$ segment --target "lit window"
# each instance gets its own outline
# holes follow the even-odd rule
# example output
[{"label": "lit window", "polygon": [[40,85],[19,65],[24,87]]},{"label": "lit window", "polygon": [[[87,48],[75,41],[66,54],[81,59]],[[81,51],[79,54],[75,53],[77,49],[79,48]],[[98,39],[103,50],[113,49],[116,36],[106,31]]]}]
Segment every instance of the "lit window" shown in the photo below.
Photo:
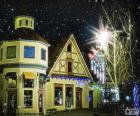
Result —
[{"label": "lit window", "polygon": [[24,87],[27,88],[33,88],[34,86],[34,80],[32,79],[24,79]]},{"label": "lit window", "polygon": [[8,46],[7,49],[7,59],[16,58],[16,46]]},{"label": "lit window", "polygon": [[67,67],[68,65],[67,69],[68,67],[68,73],[72,73],[72,62],[68,61]]},{"label": "lit window", "polygon": [[33,94],[32,90],[25,90],[24,93],[24,107],[27,108],[31,108],[32,106],[33,100],[32,102]]},{"label": "lit window", "polygon": [[24,58],[35,58],[35,47],[29,46],[24,46]]},{"label": "lit window", "polygon": [[67,47],[67,51],[70,52],[71,52],[71,45],[70,43]]},{"label": "lit window", "polygon": [[46,60],[46,50],[45,49],[41,49],[41,58],[42,60]]},{"label": "lit window", "polygon": [[3,54],[3,49],[1,49],[0,52],[0,60],[2,60]]},{"label": "lit window", "polygon": [[66,106],[67,106],[71,107],[69,106],[73,105],[73,101],[74,103],[73,98],[73,87],[66,87]]},{"label": "lit window", "polygon": [[62,91],[62,86],[55,86],[54,100],[54,104],[57,105],[62,105],[63,103],[63,99],[62,94],[63,96]]}]

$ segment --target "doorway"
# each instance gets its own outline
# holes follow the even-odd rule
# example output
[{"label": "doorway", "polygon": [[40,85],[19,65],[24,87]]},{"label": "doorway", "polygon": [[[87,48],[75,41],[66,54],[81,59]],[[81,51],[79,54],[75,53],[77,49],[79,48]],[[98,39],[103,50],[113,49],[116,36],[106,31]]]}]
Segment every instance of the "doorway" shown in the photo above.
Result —
[{"label": "doorway", "polygon": [[43,93],[39,93],[39,99],[38,97],[39,101],[38,99],[39,106],[38,104],[39,108],[39,112],[42,112],[43,110]]},{"label": "doorway", "polygon": [[76,107],[77,109],[82,108],[82,88],[77,87],[76,90]]},{"label": "doorway", "polygon": [[16,113],[17,103],[17,93],[15,92],[8,92],[7,106],[7,113],[10,114],[15,114]]},{"label": "doorway", "polygon": [[93,91],[89,91],[89,109],[92,110],[93,108]]}]

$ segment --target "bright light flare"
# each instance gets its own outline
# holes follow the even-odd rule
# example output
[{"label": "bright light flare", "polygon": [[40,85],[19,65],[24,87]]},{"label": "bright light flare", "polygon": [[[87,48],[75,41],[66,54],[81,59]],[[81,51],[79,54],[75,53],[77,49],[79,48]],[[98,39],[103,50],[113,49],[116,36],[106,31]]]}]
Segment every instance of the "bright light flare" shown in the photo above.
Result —
[{"label": "bright light flare", "polygon": [[113,43],[112,40],[112,33],[109,31],[107,27],[103,28],[102,28],[98,30],[96,28],[96,31],[93,31],[93,33],[95,36],[94,41],[98,46],[98,47],[106,52],[108,47],[108,45]]}]

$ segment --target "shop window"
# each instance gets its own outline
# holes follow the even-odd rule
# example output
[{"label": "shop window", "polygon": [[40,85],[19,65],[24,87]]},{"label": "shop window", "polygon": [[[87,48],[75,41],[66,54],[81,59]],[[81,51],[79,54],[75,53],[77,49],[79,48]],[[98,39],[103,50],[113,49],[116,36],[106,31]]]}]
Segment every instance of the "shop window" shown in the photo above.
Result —
[{"label": "shop window", "polygon": [[31,46],[24,46],[24,58],[35,58],[35,47]]},{"label": "shop window", "polygon": [[8,46],[7,49],[7,59],[16,58],[16,46]]},{"label": "shop window", "polygon": [[42,60],[46,60],[46,50],[45,49],[41,49],[41,58]]},{"label": "shop window", "polygon": [[34,80],[32,79],[24,79],[24,88],[33,88],[34,86]]},{"label": "shop window", "polygon": [[67,106],[71,107],[69,106],[73,105],[73,101],[74,103],[73,98],[73,87],[66,87],[66,106]]},{"label": "shop window", "polygon": [[69,52],[73,51],[71,49],[71,45],[70,43],[67,47],[67,51]]},{"label": "shop window", "polygon": [[70,61],[68,61],[67,65],[68,73],[72,73],[72,62]]},{"label": "shop window", "polygon": [[54,104],[57,105],[63,105],[63,96],[61,95],[63,95],[62,91],[63,93],[62,89],[63,91],[62,86],[55,86],[55,88],[54,93],[55,91],[54,96]]},{"label": "shop window", "polygon": [[33,103],[33,94],[32,90],[24,90],[24,107],[27,108],[31,108]]}]

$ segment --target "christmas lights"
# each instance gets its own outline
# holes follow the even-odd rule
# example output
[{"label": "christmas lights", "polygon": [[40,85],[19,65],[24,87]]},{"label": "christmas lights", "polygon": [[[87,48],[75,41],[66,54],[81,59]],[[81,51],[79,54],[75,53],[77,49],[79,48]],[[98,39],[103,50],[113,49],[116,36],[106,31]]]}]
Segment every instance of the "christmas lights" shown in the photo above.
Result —
[{"label": "christmas lights", "polygon": [[137,83],[135,82],[133,89],[133,100],[134,108],[139,108],[139,89]]}]

